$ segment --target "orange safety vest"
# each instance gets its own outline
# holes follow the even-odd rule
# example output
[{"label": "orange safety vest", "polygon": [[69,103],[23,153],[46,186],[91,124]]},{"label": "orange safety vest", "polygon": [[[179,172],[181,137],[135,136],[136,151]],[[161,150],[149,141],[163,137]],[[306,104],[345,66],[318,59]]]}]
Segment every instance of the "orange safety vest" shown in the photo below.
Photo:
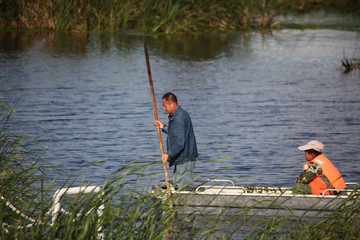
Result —
[{"label": "orange safety vest", "polygon": [[[304,171],[308,169],[310,162],[312,162],[318,164],[322,169],[323,173],[315,178],[315,179],[308,184],[311,188],[313,196],[314,195],[320,195],[322,194],[324,190],[329,189],[321,178],[321,176],[325,176],[329,181],[331,185],[331,188],[338,189],[343,189],[347,188],[345,182],[340,173],[336,168],[325,156],[321,154],[316,157],[311,161],[306,163],[302,166]],[[329,195],[331,194],[328,190],[325,194]]]}]

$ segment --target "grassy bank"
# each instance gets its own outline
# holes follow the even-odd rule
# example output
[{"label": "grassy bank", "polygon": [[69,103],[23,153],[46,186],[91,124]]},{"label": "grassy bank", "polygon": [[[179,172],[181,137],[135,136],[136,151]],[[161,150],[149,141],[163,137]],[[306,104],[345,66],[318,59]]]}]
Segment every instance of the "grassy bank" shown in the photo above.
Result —
[{"label": "grassy bank", "polygon": [[274,24],[273,20],[275,16],[293,13],[301,14],[315,10],[322,10],[333,12],[360,15],[360,0],[354,0],[276,0],[225,0],[221,1],[211,0],[200,1],[184,0],[180,1],[174,0],[55,0],[18,1],[10,0],[2,0],[0,4],[0,29],[19,29],[69,31],[84,32],[112,32],[130,30],[140,31],[150,33],[158,32],[167,33],[191,33],[208,32],[231,31],[261,27],[280,27],[279,23]]}]

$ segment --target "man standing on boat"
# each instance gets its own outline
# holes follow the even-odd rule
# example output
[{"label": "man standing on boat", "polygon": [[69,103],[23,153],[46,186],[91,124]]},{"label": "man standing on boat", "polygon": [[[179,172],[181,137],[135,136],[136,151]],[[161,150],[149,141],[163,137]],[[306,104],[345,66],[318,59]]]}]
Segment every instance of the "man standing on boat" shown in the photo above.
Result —
[{"label": "man standing on boat", "polygon": [[174,173],[171,179],[172,183],[182,189],[189,190],[193,190],[192,184],[194,177],[194,170],[196,159],[198,155],[197,147],[191,119],[188,113],[178,105],[177,98],[173,93],[169,92],[162,97],[162,102],[164,111],[169,114],[168,119],[168,125],[164,125],[161,121],[156,120],[154,125],[159,124],[160,129],[167,134],[167,152],[162,156],[162,160],[169,163],[169,167],[174,166]]},{"label": "man standing on boat", "polygon": [[[311,194],[318,195],[322,194],[326,189],[343,189],[347,187],[341,175],[334,165],[321,153],[323,151],[324,145],[318,141],[314,140],[309,142],[305,145],[297,147],[299,150],[304,151],[306,160],[309,161],[303,165],[303,173],[301,173],[295,182],[295,186],[293,190],[293,193]],[[326,194],[329,195],[337,194],[337,191],[327,191]]]}]

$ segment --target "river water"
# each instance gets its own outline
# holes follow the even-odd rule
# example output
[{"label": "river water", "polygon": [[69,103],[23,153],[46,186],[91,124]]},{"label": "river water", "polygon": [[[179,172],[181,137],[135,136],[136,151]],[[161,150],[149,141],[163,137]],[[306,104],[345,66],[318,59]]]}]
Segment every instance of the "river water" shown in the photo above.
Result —
[{"label": "river water", "polygon": [[[162,109],[161,96],[169,90],[178,96],[179,104],[191,114],[198,144],[199,156],[196,171],[203,179],[212,178],[232,179],[247,185],[292,186],[305,161],[303,154],[296,147],[314,139],[321,141],[325,144],[324,153],[340,171],[347,182],[360,182],[360,72],[344,74],[341,68],[341,60],[344,55],[350,59],[354,54],[359,55],[360,32],[325,29],[309,30],[281,30],[269,32],[249,32],[209,35],[173,37],[132,33],[100,34],[24,33],[14,32],[0,33],[0,82],[1,90],[10,88],[14,90],[0,93],[1,100],[13,105],[20,99],[9,125],[14,131],[35,137],[46,131],[51,140],[44,135],[39,142],[48,147],[44,159],[58,167],[68,176],[79,177],[85,175],[84,181],[100,183],[112,172],[136,158],[139,162],[153,161],[160,163],[147,171],[160,173],[150,177],[152,182],[159,183],[164,179],[156,130],[153,124],[154,118],[152,101],[144,54],[143,43],[147,41],[160,121],[166,121],[167,117]],[[86,165],[101,159],[105,159],[98,164]],[[58,173],[50,171],[50,176],[54,177]]]}]

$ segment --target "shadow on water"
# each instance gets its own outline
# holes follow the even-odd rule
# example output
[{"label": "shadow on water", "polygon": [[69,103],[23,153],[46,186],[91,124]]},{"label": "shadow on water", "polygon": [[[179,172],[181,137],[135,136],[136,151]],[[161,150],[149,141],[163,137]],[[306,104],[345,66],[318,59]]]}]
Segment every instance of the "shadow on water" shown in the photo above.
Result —
[{"label": "shadow on water", "polygon": [[243,33],[207,35],[200,35],[179,37],[175,36],[165,36],[161,35],[145,39],[155,50],[154,54],[167,58],[169,57],[186,61],[202,61],[215,60],[221,57],[226,56],[231,57],[233,52],[232,49],[232,45],[237,45],[237,47],[248,46],[251,39],[251,32],[241,32]]},{"label": "shadow on water", "polygon": [[[22,52],[42,42],[44,51],[51,55],[55,54],[65,56],[70,56],[74,54],[78,56],[89,53],[87,49],[92,49],[96,48],[102,54],[111,53],[114,49],[121,50],[130,50],[138,48],[139,45],[146,41],[150,47],[151,54],[165,59],[170,58],[187,61],[201,61],[214,60],[224,56],[231,57],[233,53],[232,47],[235,46],[247,48],[251,40],[251,32],[244,32],[238,33],[234,33],[206,35],[188,35],[184,36],[152,35],[136,34],[132,32],[115,34],[77,33],[65,33],[23,32],[0,32],[0,49],[5,53]],[[268,35],[268,31],[264,31],[263,35]]]},{"label": "shadow on water", "polygon": [[29,48],[33,47],[41,42],[43,45],[43,49],[50,54],[62,54],[66,53],[71,54],[77,54],[86,53],[86,46],[88,43],[88,34],[68,33],[62,33],[30,32],[0,32],[0,48],[2,52],[7,52],[9,53],[18,51],[19,52],[25,51]]}]

